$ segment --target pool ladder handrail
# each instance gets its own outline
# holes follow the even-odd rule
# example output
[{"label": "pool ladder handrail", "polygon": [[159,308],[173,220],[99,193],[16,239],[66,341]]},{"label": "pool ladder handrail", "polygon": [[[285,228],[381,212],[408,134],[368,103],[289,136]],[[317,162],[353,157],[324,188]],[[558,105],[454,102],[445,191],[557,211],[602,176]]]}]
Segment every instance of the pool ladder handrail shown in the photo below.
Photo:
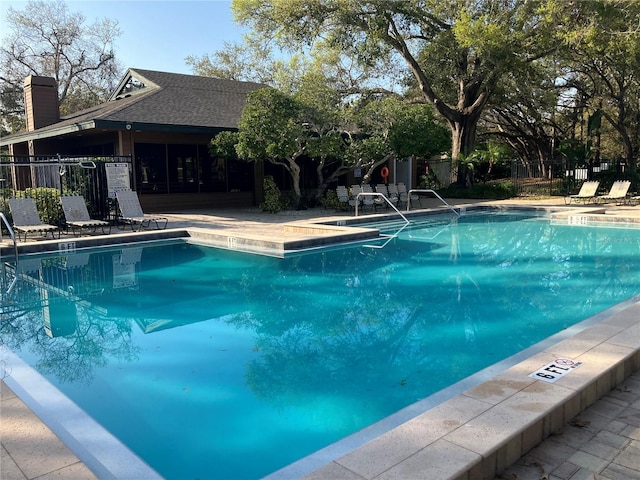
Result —
[{"label": "pool ladder handrail", "polygon": [[412,189],[407,192],[407,206],[406,211],[409,212],[411,207],[411,193],[432,193],[448,208],[457,216],[459,217],[460,213],[448,203],[435,191],[431,189]]},{"label": "pool ladder handrail", "polygon": [[[0,218],[5,225],[8,231],[13,242],[15,263],[17,267],[18,259],[18,251],[17,242],[16,238],[15,233],[4,213],[0,212]],[[12,281],[7,290],[7,293],[10,293],[14,286],[17,280],[17,276],[14,276]],[[0,242],[4,241],[3,240],[2,235],[2,230],[0,227]]]},{"label": "pool ladder handrail", "polygon": [[384,247],[410,224],[410,222],[387,197],[383,194],[379,192],[361,192],[356,195],[355,216],[357,217],[359,213],[359,209],[360,199],[361,196],[367,196],[380,197],[400,215],[405,222],[393,235],[385,235],[381,234],[381,237],[387,237],[387,240],[381,245],[364,245],[364,247],[380,249]]}]

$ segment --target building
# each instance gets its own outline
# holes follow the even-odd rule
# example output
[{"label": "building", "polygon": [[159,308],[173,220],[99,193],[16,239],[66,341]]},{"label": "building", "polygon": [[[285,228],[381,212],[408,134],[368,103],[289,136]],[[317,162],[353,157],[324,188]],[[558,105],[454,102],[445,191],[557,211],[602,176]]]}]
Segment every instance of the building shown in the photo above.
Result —
[{"label": "building", "polygon": [[251,163],[214,158],[209,153],[208,145],[212,137],[223,130],[235,130],[249,92],[265,86],[261,84],[130,68],[107,102],[66,117],[59,117],[57,84],[53,78],[33,76],[26,77],[24,87],[25,97],[26,131],[0,138],[0,147],[8,149],[10,157],[102,156],[121,155],[132,157],[132,186],[140,196],[143,209],[151,211],[172,208],[255,206],[262,198],[263,165],[259,162]]}]

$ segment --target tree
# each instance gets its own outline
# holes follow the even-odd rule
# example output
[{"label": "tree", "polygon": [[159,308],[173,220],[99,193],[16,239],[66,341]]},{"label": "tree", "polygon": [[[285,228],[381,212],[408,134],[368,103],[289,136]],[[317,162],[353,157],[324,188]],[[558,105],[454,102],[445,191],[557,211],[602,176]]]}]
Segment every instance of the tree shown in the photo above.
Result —
[{"label": "tree", "polygon": [[482,137],[490,137],[493,142],[501,142],[509,146],[511,151],[515,153],[524,164],[532,168],[537,167],[546,177],[549,160],[553,158],[558,139],[570,134],[570,129],[563,125],[562,119],[567,117],[567,108],[561,105],[561,100],[567,92],[565,88],[557,85],[557,80],[562,74],[552,62],[538,62],[520,73],[507,75],[493,96],[480,123]]},{"label": "tree", "polygon": [[264,88],[249,93],[246,104],[238,124],[238,139],[236,150],[238,157],[251,161],[267,161],[273,164],[282,166],[291,176],[294,193],[299,207],[302,198],[300,186],[300,167],[299,162],[306,153],[310,136],[305,129],[302,115],[303,109],[299,102],[287,95],[273,88]]},{"label": "tree", "polygon": [[263,84],[280,90],[287,93],[293,93],[297,88],[297,84],[302,76],[312,67],[306,57],[302,55],[295,55],[287,57],[275,52],[272,44],[255,38],[250,35],[245,35],[241,43],[224,42],[224,48],[211,54],[206,54],[200,57],[190,55],[186,59],[186,64],[191,66],[193,73],[197,75],[239,81],[249,81]]},{"label": "tree", "polygon": [[247,43],[240,44],[224,43],[224,48],[210,55],[206,54],[201,57],[189,56],[185,59],[186,64],[191,67],[194,74],[202,76],[228,79],[238,81],[251,81],[265,84],[274,87],[274,72],[276,64],[268,47],[255,43],[251,43],[247,38]]},{"label": "tree", "polygon": [[232,7],[237,20],[254,31],[278,40],[282,46],[301,45],[339,47],[362,64],[381,66],[400,59],[413,77],[416,89],[424,100],[431,103],[446,120],[451,130],[453,160],[457,160],[460,153],[467,154],[473,150],[478,122],[487,102],[504,74],[546,54],[553,49],[546,26],[538,12],[544,2],[524,2],[512,0],[363,0],[356,2],[348,0],[317,0],[304,2],[245,0],[233,0]]},{"label": "tree", "polygon": [[6,21],[10,29],[0,48],[0,88],[1,112],[7,126],[15,131],[23,122],[24,110],[22,92],[24,78],[30,75],[47,76],[55,78],[58,84],[59,100],[62,115],[100,103],[111,93],[118,79],[118,67],[113,49],[113,43],[120,34],[117,21],[102,19],[88,26],[83,14],[70,12],[67,5],[62,0],[44,1],[30,0],[23,10],[8,9]]},{"label": "tree", "polygon": [[357,127],[357,135],[352,135],[353,139],[349,147],[348,156],[352,158],[353,168],[364,168],[363,183],[369,183],[374,171],[378,166],[391,160],[412,157],[428,158],[450,148],[450,139],[444,127],[435,119],[431,106],[423,104],[411,104],[394,97],[376,97],[362,100],[360,105],[352,107],[352,121]]},{"label": "tree", "polygon": [[564,59],[569,73],[566,78],[567,85],[577,90],[576,98],[584,101],[588,109],[585,118],[592,118],[596,112],[609,122],[618,134],[624,149],[624,156],[633,176],[636,170],[636,156],[640,146],[633,141],[637,139],[638,120],[640,113],[637,100],[640,94],[640,3],[620,0],[602,0],[589,2],[581,2],[579,10],[560,3],[549,13],[559,20],[562,26],[557,33],[558,38],[566,44],[569,53]]}]

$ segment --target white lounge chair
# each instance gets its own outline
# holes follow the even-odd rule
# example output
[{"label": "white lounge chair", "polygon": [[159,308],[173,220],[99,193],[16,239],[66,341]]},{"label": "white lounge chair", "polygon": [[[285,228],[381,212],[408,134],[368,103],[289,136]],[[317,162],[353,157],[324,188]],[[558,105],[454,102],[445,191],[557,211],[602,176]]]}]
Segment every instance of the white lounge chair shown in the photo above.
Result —
[{"label": "white lounge chair", "polygon": [[[144,214],[142,209],[136,192],[129,190],[122,190],[116,192],[118,207],[121,215],[120,220],[131,225],[133,230],[136,224],[143,228],[149,228],[151,223],[155,223],[156,229],[165,229],[168,223],[168,218],[160,216],[148,215]],[[159,225],[163,222],[162,226]]]},{"label": "white lounge chair", "polygon": [[103,233],[110,233],[111,227],[110,223],[106,221],[94,219],[91,219],[89,214],[83,197],[79,195],[64,195],[60,197],[65,219],[66,226],[71,227],[73,235],[77,234],[75,229],[92,228],[95,232],[99,226]]},{"label": "white lounge chair", "polygon": [[396,206],[400,206],[400,198],[397,185],[393,184],[389,184],[387,187],[388,192],[389,196],[389,200]]},{"label": "white lounge chair", "polygon": [[18,232],[18,238],[20,232],[24,233],[24,241],[26,241],[28,234],[34,232],[44,233],[45,238],[50,231],[53,239],[54,233],[58,231],[58,239],[60,235],[59,227],[52,225],[43,223],[40,218],[37,209],[34,199],[29,197],[24,197],[20,198],[16,197],[8,200],[13,222],[14,229]]},{"label": "white lounge chair", "polygon": [[[363,212],[367,207],[371,207],[375,212],[377,209],[377,205],[374,196],[366,195],[361,196],[361,204],[363,208]],[[361,193],[374,193],[372,187],[368,184],[362,184],[361,187]]]},{"label": "white lounge chair", "polygon": [[565,199],[565,204],[569,204],[572,202],[580,202],[587,203],[595,200],[597,192],[599,185],[599,181],[585,181],[582,185],[578,194],[572,195],[568,195]]},{"label": "white lounge chair", "polygon": [[[382,194],[385,198],[389,199],[389,192],[388,188],[386,184],[377,184],[375,187],[375,192],[378,193]],[[388,203],[382,198],[380,197],[374,197],[374,199],[376,206],[384,207],[385,209],[389,207]]]},{"label": "white lounge chair", "polygon": [[350,207],[354,209],[355,211],[357,205],[358,209],[362,203],[362,198],[358,198],[358,194],[362,192],[362,188],[358,185],[353,184],[355,185],[351,185],[351,194],[349,202]]},{"label": "white lounge chair", "polygon": [[336,189],[336,193],[338,201],[338,205],[336,207],[336,211],[341,210],[348,210],[350,205],[349,204],[349,192],[345,186],[338,186]]},{"label": "white lounge chair", "polygon": [[626,200],[627,194],[631,184],[631,182],[627,180],[624,181],[620,180],[614,182],[608,194],[596,197],[596,200],[605,203],[614,202],[614,201],[618,204],[624,203]]},{"label": "white lounge chair", "polygon": [[418,195],[414,193],[409,197],[407,188],[404,183],[401,182],[397,184],[397,188],[399,193],[400,201],[403,205],[407,205],[408,207],[412,206],[416,200],[420,205],[420,199]]}]

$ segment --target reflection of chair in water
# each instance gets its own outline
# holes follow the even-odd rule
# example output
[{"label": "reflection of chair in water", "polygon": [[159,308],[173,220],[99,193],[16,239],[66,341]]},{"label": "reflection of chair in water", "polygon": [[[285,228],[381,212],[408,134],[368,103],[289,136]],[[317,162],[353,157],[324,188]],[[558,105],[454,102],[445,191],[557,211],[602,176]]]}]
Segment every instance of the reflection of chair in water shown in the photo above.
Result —
[{"label": "reflection of chair in water", "polygon": [[33,198],[27,197],[20,198],[16,197],[8,200],[15,230],[24,233],[24,240],[26,240],[28,233],[35,232],[43,232],[45,237],[50,231],[54,239],[54,232],[58,230],[58,237],[61,235],[57,226],[46,224],[42,222],[38,213],[35,202]]},{"label": "reflection of chair in water", "polygon": [[[136,224],[140,226],[140,228],[149,228],[152,222],[155,223],[157,229],[162,229],[166,228],[168,221],[167,217],[148,215],[145,214],[142,209],[136,192],[129,190],[122,190],[116,192],[117,201],[121,216],[123,222],[131,224],[132,230]],[[159,222],[164,222],[161,227]]]},{"label": "reflection of chair in water", "polygon": [[62,264],[65,269],[71,269],[83,267],[87,265],[89,261],[91,254],[86,252],[80,253],[73,253],[68,255],[63,259]]},{"label": "reflection of chair in water", "polygon": [[58,266],[60,270],[60,277],[62,280],[62,284],[61,288],[65,288],[70,293],[84,298],[87,295],[94,295],[104,293],[103,277],[101,268],[96,268],[86,269],[90,262],[91,254],[85,251],[80,252],[68,253],[65,257],[61,257],[61,260]]},{"label": "reflection of chair in water", "polygon": [[119,255],[113,255],[113,288],[128,288],[137,286],[138,282],[136,266],[141,260],[142,248],[124,248]]},{"label": "reflection of chair in water", "polygon": [[57,337],[68,336],[76,332],[78,320],[77,315],[76,302],[69,296],[58,296],[44,289],[46,301],[44,305],[44,329],[47,335],[52,338]]},{"label": "reflection of chair in water", "polygon": [[34,278],[40,278],[40,272],[42,265],[40,258],[32,258],[28,256],[19,259],[16,266],[16,274],[19,276],[23,275],[27,275]]},{"label": "reflection of chair in water", "polygon": [[[60,197],[67,227],[71,226],[74,236],[76,233],[76,229],[82,230],[84,228],[92,228],[94,232],[100,227],[103,233],[110,233],[111,225],[107,222],[102,220],[92,219],[89,214],[83,197],[78,195],[64,195]],[[104,230],[108,227],[108,231]]]}]

